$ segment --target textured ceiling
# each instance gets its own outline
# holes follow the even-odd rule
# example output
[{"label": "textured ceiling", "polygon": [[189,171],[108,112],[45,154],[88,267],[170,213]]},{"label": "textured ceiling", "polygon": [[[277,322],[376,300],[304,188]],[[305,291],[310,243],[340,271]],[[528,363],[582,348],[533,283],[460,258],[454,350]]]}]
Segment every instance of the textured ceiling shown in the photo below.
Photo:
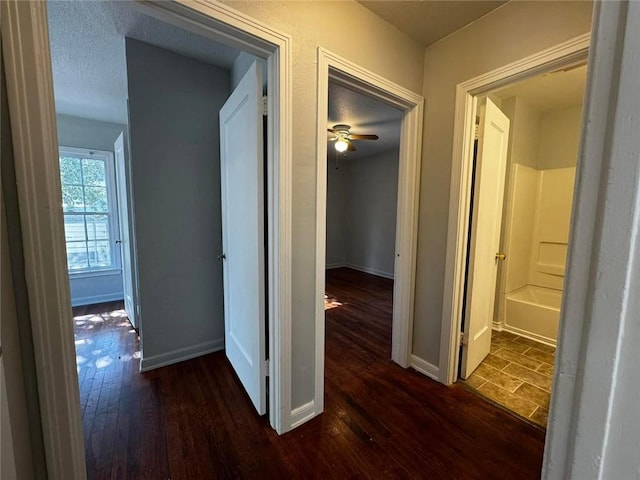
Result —
[{"label": "textured ceiling", "polygon": [[526,102],[542,112],[557,110],[583,104],[586,79],[586,64],[577,68],[570,68],[534,77],[514,84],[494,92],[492,94],[501,99],[517,96],[523,98]]},{"label": "textured ceiling", "polygon": [[[402,112],[395,108],[336,84],[329,83],[329,99],[327,128],[331,128],[337,124],[347,124],[351,126],[351,133],[360,134],[375,134],[379,136],[378,141],[357,140],[353,142],[357,150],[353,152],[347,152],[347,159],[366,158],[380,153],[399,148],[400,132]],[[335,153],[332,141],[328,143],[328,154],[331,159]],[[345,154],[338,154],[339,158]]]},{"label": "textured ceiling", "polygon": [[124,36],[129,37],[224,68],[230,68],[239,52],[235,50],[140,13],[132,2],[118,1],[48,1],[49,25],[56,111],[60,113],[98,120],[127,123],[127,87]]},{"label": "textured ceiling", "polygon": [[443,38],[506,3],[506,1],[489,1],[479,0],[475,1],[441,0],[387,1],[373,0],[375,1],[360,0],[360,3],[383,19],[392,24],[418,41],[427,46]]}]

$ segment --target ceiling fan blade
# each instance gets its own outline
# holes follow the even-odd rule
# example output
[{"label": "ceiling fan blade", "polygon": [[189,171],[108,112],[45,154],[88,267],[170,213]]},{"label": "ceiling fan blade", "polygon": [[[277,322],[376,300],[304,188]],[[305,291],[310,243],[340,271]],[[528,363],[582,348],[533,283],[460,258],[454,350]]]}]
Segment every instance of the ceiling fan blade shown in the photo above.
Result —
[{"label": "ceiling fan blade", "polygon": [[352,142],[348,139],[346,139],[348,146],[347,150],[350,151],[356,151],[356,149]]},{"label": "ceiling fan blade", "polygon": [[353,140],[377,140],[380,138],[376,135],[370,134],[371,135],[351,134],[350,133],[349,138]]}]

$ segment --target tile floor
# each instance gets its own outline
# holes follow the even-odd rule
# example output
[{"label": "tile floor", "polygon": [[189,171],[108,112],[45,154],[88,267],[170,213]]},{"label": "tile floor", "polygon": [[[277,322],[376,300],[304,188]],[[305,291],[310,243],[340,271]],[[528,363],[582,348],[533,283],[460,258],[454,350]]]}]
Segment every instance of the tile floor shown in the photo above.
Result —
[{"label": "tile floor", "polygon": [[494,331],[492,335],[492,342],[490,354],[464,383],[484,396],[539,425],[546,427],[555,353],[555,347],[545,345],[511,333]]}]

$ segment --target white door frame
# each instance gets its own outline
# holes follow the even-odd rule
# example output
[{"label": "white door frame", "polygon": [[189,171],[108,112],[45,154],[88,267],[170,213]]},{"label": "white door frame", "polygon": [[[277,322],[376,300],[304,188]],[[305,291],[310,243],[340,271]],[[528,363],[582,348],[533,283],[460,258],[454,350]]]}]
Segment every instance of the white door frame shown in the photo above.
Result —
[{"label": "white door frame", "polygon": [[344,86],[403,111],[400,145],[394,276],[394,293],[392,347],[392,360],[405,368],[412,364],[411,351],[413,324],[419,193],[424,101],[422,97],[319,46],[318,51],[317,183],[316,202],[316,303],[315,400],[317,412],[322,410],[324,391],[325,319],[324,307],[326,248],[327,144],[328,93],[329,81]]},{"label": "white door frame", "polygon": [[[25,271],[28,290],[48,477],[53,480],[86,479],[85,460],[77,378],[62,216],[56,125],[46,9],[46,2],[1,1],[2,35],[18,192],[25,259]],[[268,61],[268,166],[267,170],[269,225],[268,275],[269,281],[270,423],[277,432],[283,433],[291,429],[291,188],[292,116],[291,37],[220,3],[179,1],[175,2],[141,2],[140,7],[150,14],[218,41],[223,41]]]},{"label": "white door frame", "polygon": [[459,351],[467,258],[466,254],[467,250],[472,179],[472,156],[477,100],[477,96],[487,93],[499,87],[587,59],[591,34],[587,33],[563,43],[464,82],[457,85],[449,211],[447,251],[446,258],[441,341],[440,348],[440,381],[447,385],[454,383],[458,378]]},{"label": "white door frame", "polygon": [[[137,253],[135,249],[135,223],[133,215],[133,197],[130,186],[130,168],[131,164],[126,160],[129,158],[127,134],[123,131],[121,135],[123,138],[123,163],[120,164],[115,147],[116,140],[114,143],[114,164],[118,217],[120,228],[120,252],[123,282],[123,291],[127,273],[125,272],[124,249],[125,240],[123,238],[126,236],[129,251],[128,260],[129,275],[131,284],[131,294],[133,306],[133,311],[127,313],[132,324],[139,332],[138,292],[137,269]],[[125,311],[126,309],[126,291],[125,294]],[[122,220],[126,216],[126,223]]]}]

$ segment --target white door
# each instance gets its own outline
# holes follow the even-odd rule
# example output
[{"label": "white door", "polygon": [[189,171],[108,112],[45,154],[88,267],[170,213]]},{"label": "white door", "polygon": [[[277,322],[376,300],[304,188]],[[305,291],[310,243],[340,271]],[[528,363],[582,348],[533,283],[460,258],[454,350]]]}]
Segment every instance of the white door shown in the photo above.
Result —
[{"label": "white door", "polygon": [[116,176],[116,182],[120,229],[120,240],[118,240],[120,247],[125,311],[133,326],[137,328],[137,321],[135,307],[136,302],[134,286],[134,278],[131,243],[130,240],[129,208],[126,174],[126,166],[124,142],[124,136],[122,132],[116,140],[114,145]]},{"label": "white door", "polygon": [[262,73],[255,62],[250,68],[220,111],[221,177],[222,229],[224,255],[223,266],[225,330],[225,350],[228,358],[259,414],[266,414],[265,302],[264,217],[263,162]]},{"label": "white door", "polygon": [[503,200],[509,133],[509,120],[494,103],[487,99],[485,114],[480,126],[472,218],[472,231],[467,287],[465,328],[464,335],[465,340],[462,351],[461,376],[464,380],[469,377],[490,351],[500,240]]}]

